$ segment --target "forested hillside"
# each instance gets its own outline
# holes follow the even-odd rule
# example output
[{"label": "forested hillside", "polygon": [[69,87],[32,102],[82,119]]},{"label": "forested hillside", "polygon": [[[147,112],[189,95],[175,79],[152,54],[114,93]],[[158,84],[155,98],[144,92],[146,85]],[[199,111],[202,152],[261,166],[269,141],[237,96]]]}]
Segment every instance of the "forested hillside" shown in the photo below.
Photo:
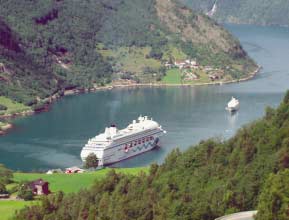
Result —
[{"label": "forested hillside", "polygon": [[63,198],[56,195],[43,199],[42,205],[27,208],[16,215],[14,219],[131,219],[140,219],[209,220],[233,212],[259,209],[258,219],[267,220],[277,219],[282,220],[288,219],[288,208],[289,132],[289,91],[278,109],[267,108],[265,117],[250,124],[240,129],[235,136],[226,141],[212,139],[204,141],[184,152],[175,150],[169,154],[162,165],[151,164],[149,175],[143,174],[136,177],[117,174],[113,172],[109,173],[105,180],[96,182],[92,188],[73,195],[67,195]]},{"label": "forested hillside", "polygon": [[0,15],[0,95],[30,106],[39,103],[45,98],[55,94],[62,94],[66,88],[90,88],[110,83],[114,79],[121,77],[125,79],[133,79],[137,82],[153,82],[162,78],[167,73],[163,63],[176,59],[194,58],[201,64],[223,69],[226,75],[232,78],[241,78],[256,68],[254,63],[243,50],[236,39],[221,27],[207,17],[191,11],[175,0],[124,0],[101,0],[97,1],[57,0],[40,1],[36,0],[1,0]]},{"label": "forested hillside", "polygon": [[[289,1],[285,0],[272,1],[270,0],[217,0],[217,10],[213,17],[220,22],[226,22],[237,23],[250,24],[273,25],[280,25],[289,26],[289,21],[288,17],[289,15]],[[205,13],[212,9],[213,5],[216,0],[182,0],[187,6],[196,10],[201,11]]]}]

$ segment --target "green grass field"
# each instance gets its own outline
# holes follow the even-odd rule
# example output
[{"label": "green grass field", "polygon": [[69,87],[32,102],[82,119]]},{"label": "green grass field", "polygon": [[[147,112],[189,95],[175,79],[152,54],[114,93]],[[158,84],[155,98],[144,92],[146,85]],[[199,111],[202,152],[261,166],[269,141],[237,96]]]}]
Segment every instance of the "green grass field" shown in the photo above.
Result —
[{"label": "green grass field", "polygon": [[[96,179],[100,179],[104,178],[107,173],[112,169],[110,168],[107,168],[93,172],[89,172],[80,174],[51,174],[51,175],[40,173],[42,174],[34,173],[14,173],[14,181],[18,182],[21,181],[30,181],[35,180],[41,178],[49,182],[49,187],[52,192],[60,191],[60,190],[66,193],[75,192],[79,191],[80,189],[89,187],[93,184]],[[149,168],[145,167],[141,167],[139,168],[124,168],[116,169],[115,168],[116,172],[132,175],[136,175],[142,171],[147,172]]]},{"label": "green grass field", "polygon": [[166,76],[164,77],[163,78],[161,82],[163,83],[170,84],[180,84],[182,83],[181,78],[181,73],[179,69],[175,68],[171,69],[170,69],[166,72]]},{"label": "green grass field", "polygon": [[[81,174],[53,174],[49,175],[41,173],[14,173],[14,181],[18,182],[23,180],[30,181],[35,180],[41,178],[49,182],[49,187],[52,192],[62,191],[66,193],[77,192],[81,189],[91,187],[95,180],[99,180],[105,177],[107,173],[112,169],[110,168],[107,168],[93,172],[89,172]],[[13,215],[15,211],[21,209],[26,206],[37,203],[37,201],[29,202],[31,201],[14,201],[0,200],[0,220],[7,220]],[[149,168],[147,167],[140,167],[138,168],[123,168],[115,169],[116,172],[131,175],[138,175],[141,171],[148,172]],[[14,183],[7,186],[7,189],[9,189],[16,185]]]},{"label": "green grass field", "polygon": [[23,111],[30,110],[31,108],[20,103],[18,103],[10,99],[3,96],[0,96],[0,104],[6,106],[8,109],[4,111],[5,110],[0,110],[0,114],[11,114]]},{"label": "green grass field", "polygon": [[0,219],[3,220],[7,220],[12,217],[16,210],[18,210],[24,208],[25,206],[29,206],[29,205],[37,203],[37,201],[10,201],[0,200]]},{"label": "green grass field", "polygon": [[[150,52],[151,48],[149,47],[121,47],[116,50],[110,50],[98,49],[98,52],[100,52],[102,56],[107,57],[113,57],[116,61],[121,71],[127,72],[138,73],[143,73],[143,71],[145,67],[149,67],[156,70],[160,68],[162,63],[158,60],[150,58],[146,58],[146,57]],[[102,46],[98,46],[99,49]]]},{"label": "green grass field", "polygon": [[168,60],[169,60],[170,57],[172,57],[177,60],[182,60],[187,58],[188,57],[181,49],[176,46],[170,44],[167,48],[164,54],[163,55],[163,59]]}]

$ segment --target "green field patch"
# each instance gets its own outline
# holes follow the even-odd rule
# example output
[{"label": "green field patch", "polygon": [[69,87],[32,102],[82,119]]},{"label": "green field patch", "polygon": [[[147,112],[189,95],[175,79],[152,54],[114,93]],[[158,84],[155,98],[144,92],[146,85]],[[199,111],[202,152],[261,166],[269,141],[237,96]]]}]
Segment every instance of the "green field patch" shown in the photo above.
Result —
[{"label": "green field patch", "polygon": [[199,69],[197,70],[193,70],[193,73],[197,74],[199,77],[199,79],[191,81],[189,81],[193,84],[204,83],[208,83],[212,81],[210,80],[208,74],[204,71]]},{"label": "green field patch", "polygon": [[33,205],[31,204],[35,204],[39,201],[32,201],[14,200],[0,200],[0,206],[1,220],[7,220],[12,217],[16,210],[19,210],[25,207],[26,206]]},{"label": "green field patch", "polygon": [[0,115],[3,114],[11,114],[20,112],[24,111],[31,110],[31,108],[20,103],[14,101],[10,99],[3,96],[0,96],[0,104],[7,107],[7,110],[0,110]]},{"label": "green field patch", "polygon": [[[149,47],[120,47],[116,49],[98,49],[98,51],[103,57],[107,58],[112,57],[114,61],[114,66],[116,66],[118,72],[119,71],[137,73],[143,73],[145,67],[149,67],[157,71],[161,66],[161,62],[158,60],[146,57],[150,54],[151,48]],[[100,47],[99,45],[98,48]]]},{"label": "green field patch", "polygon": [[187,58],[188,57],[181,49],[176,46],[172,45],[169,45],[165,52],[164,51],[163,58],[165,60],[169,60],[171,56],[174,60],[183,60]]},{"label": "green field patch", "polygon": [[163,77],[162,82],[162,83],[171,84],[181,84],[182,82],[181,75],[181,71],[178,69],[176,68],[172,68],[174,69],[170,69],[166,72],[166,76]]},{"label": "green field patch", "polygon": [[[35,180],[41,178],[44,180],[49,182],[49,187],[52,192],[63,191],[64,193],[68,193],[77,192],[81,189],[88,188],[92,186],[95,181],[103,179],[112,168],[107,168],[92,172],[88,172],[80,174],[50,174],[50,175],[42,173],[14,173],[14,178],[12,179],[16,182],[25,181],[30,181]],[[7,220],[12,217],[15,211],[23,208],[32,204],[36,204],[38,201],[9,200],[8,200],[0,200],[0,206],[1,220]],[[129,175],[137,175],[141,172],[147,173],[149,169],[148,167],[138,167],[136,168],[120,168],[114,169],[117,173],[121,173]],[[6,186],[8,190],[16,186],[17,184],[13,183]],[[16,196],[15,192],[13,195]]]},{"label": "green field patch", "polygon": [[[105,177],[107,173],[112,169],[110,168],[107,168],[93,172],[89,172],[78,174],[56,174],[34,173],[14,173],[14,181],[18,182],[23,181],[30,181],[35,180],[41,178],[44,180],[49,182],[49,187],[52,192],[62,191],[66,193],[76,192],[83,188],[87,188],[93,185],[95,180],[99,180]],[[142,171],[147,172],[149,168],[143,167],[138,168],[123,168],[115,169],[116,172],[125,174],[136,175]]]}]

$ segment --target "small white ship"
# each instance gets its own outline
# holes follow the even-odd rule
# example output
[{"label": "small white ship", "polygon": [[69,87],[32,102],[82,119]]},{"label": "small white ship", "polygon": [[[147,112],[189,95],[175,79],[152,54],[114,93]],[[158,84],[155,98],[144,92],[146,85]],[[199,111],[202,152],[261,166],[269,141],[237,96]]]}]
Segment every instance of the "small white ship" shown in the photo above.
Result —
[{"label": "small white ship", "polygon": [[99,165],[107,165],[115,163],[129,158],[143,153],[153,149],[159,144],[159,139],[166,131],[156,122],[146,116],[142,117],[140,116],[137,121],[135,120],[125,128],[119,131],[116,126],[112,125],[106,128],[104,133],[102,133],[88,140],[88,142],[83,148],[81,152],[81,158],[84,162],[87,156],[92,153],[96,155],[99,161]]},{"label": "small white ship", "polygon": [[227,110],[231,112],[234,112],[239,110],[240,106],[239,100],[233,97],[232,97],[230,101],[228,103],[226,109]]}]

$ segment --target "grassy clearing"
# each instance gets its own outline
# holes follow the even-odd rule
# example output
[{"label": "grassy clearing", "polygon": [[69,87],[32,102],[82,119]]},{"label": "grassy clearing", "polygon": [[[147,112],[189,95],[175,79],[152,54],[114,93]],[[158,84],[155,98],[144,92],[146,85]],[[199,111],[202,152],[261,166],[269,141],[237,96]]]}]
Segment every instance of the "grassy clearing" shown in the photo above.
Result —
[{"label": "grassy clearing", "polygon": [[189,81],[189,83],[191,82],[192,84],[207,83],[212,81],[210,80],[208,74],[202,70],[195,70],[192,72],[195,72],[200,78],[197,80]]},{"label": "grassy clearing", "polygon": [[115,50],[99,49],[98,48],[98,52],[99,52],[105,57],[113,57],[115,60],[120,71],[130,72],[135,73],[143,73],[143,71],[145,67],[149,67],[156,70],[160,68],[162,63],[158,60],[150,58],[146,58],[146,57],[150,52],[151,48],[149,47],[121,47]]},{"label": "grassy clearing", "polygon": [[170,84],[181,84],[182,82],[181,75],[181,71],[178,69],[176,68],[172,68],[174,69],[170,69],[166,72],[166,76],[164,77],[163,78],[161,82],[163,83]]},{"label": "grassy clearing", "polygon": [[7,220],[12,217],[16,210],[22,209],[23,208],[32,204],[36,204],[38,202],[36,201],[16,201],[0,200],[0,206],[1,220]]},{"label": "grassy clearing", "polygon": [[[30,181],[41,178],[49,182],[49,187],[52,192],[60,191],[60,190],[66,193],[76,192],[83,188],[91,187],[95,180],[103,179],[112,168],[106,168],[95,172],[89,172],[81,174],[50,174],[52,175],[33,173],[14,173],[14,181]],[[136,175],[142,171],[147,172],[149,168],[143,167],[138,168],[124,168],[114,169],[118,172],[131,175]]]},{"label": "grassy clearing", "polygon": [[0,104],[5,106],[9,109],[5,110],[1,110],[3,111],[0,110],[0,116],[2,114],[11,114],[28,110],[32,109],[31,108],[20,103],[18,103],[10,99],[3,96],[0,96]]},{"label": "grassy clearing", "polygon": [[169,45],[168,48],[163,55],[163,59],[167,60],[171,59],[169,58],[171,57],[177,60],[182,60],[187,58],[187,55],[180,49],[175,46],[171,45]]}]

